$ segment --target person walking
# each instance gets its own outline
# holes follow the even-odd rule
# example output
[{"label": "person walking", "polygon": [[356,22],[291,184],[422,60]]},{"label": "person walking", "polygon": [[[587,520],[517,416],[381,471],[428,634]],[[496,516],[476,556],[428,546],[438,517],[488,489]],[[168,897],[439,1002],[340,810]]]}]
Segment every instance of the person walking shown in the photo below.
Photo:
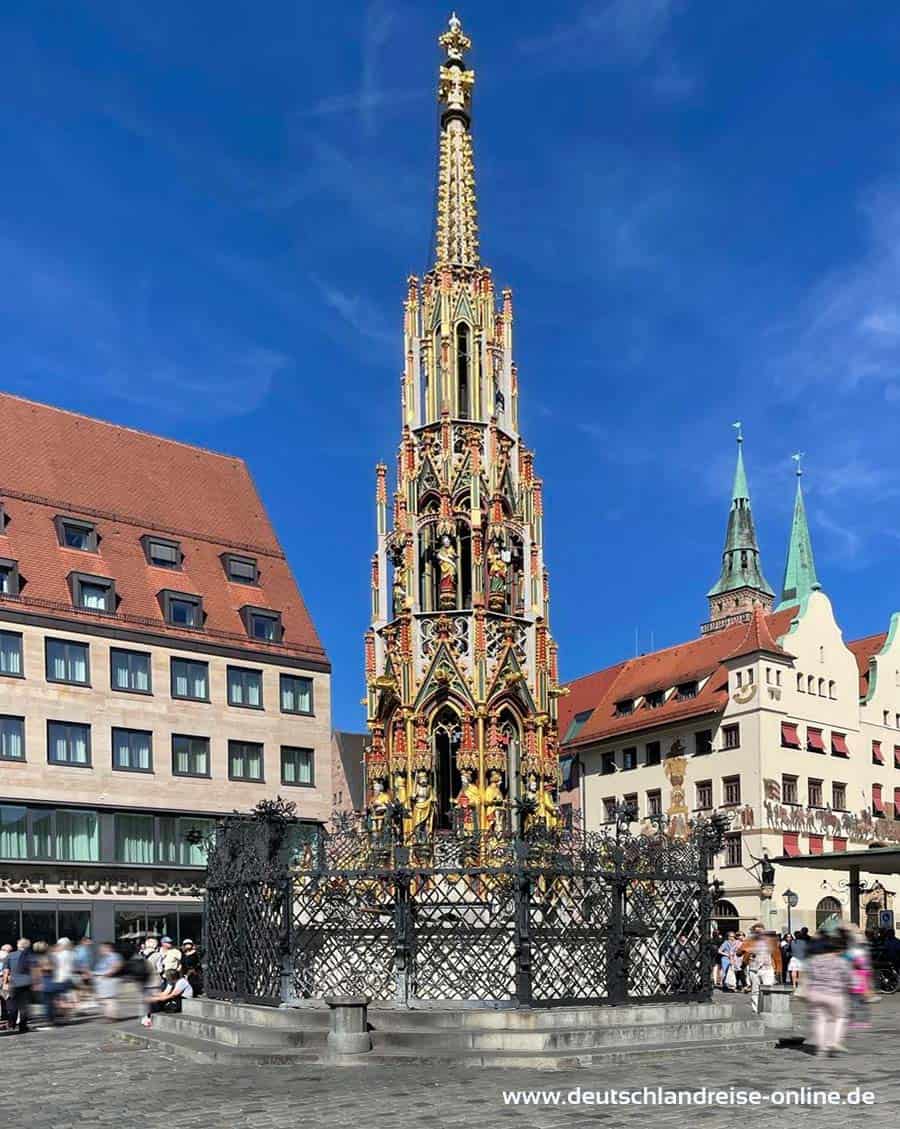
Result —
[{"label": "person walking", "polygon": [[734,932],[728,932],[718,951],[721,963],[722,983],[722,991],[736,991],[736,971],[735,964],[737,960],[738,944]]},{"label": "person walking", "polygon": [[49,1022],[56,1026],[63,1014],[70,1010],[69,994],[74,990],[75,958],[72,943],[67,937],[61,937],[51,951],[52,971],[51,977],[44,990],[44,998]]},{"label": "person walking", "polygon": [[755,923],[751,928],[749,939],[746,943],[749,985],[752,1011],[758,1014],[760,1007],[760,996],[762,986],[774,986],[776,969],[770,941],[761,923]]},{"label": "person walking", "polygon": [[805,998],[809,1006],[812,1024],[812,1036],[817,1056],[846,1051],[843,1040],[847,1022],[847,1003],[852,981],[852,968],[845,958],[846,938],[840,930],[821,935],[817,941],[816,954],[810,957],[804,968],[804,980]]},{"label": "person walking", "polygon": [[807,927],[802,927],[795,935],[791,947],[791,959],[789,963],[789,971],[791,975],[791,983],[795,990],[799,989],[801,978],[804,968],[804,961],[809,954],[810,944],[809,934]]},{"label": "person walking", "polygon": [[96,964],[93,970],[95,992],[106,1020],[113,1021],[117,1018],[116,1004],[120,977],[125,963],[123,959],[108,942],[99,945]]},{"label": "person walking", "polygon": [[6,986],[5,979],[5,973],[9,957],[13,951],[12,945],[8,944],[4,944],[0,949],[0,1026],[5,1029],[8,1021],[7,1004],[10,994],[10,989]]},{"label": "person walking", "polygon": [[782,981],[786,984],[790,983],[790,974],[789,967],[792,954],[792,934],[785,932],[782,936],[780,943],[780,948],[782,959]]},{"label": "person walking", "polygon": [[744,932],[739,931],[736,936],[737,943],[735,972],[736,982],[736,990],[742,992],[750,992],[747,974],[747,966],[749,955],[749,941]]},{"label": "person walking", "polygon": [[7,1003],[7,1012],[9,1029],[20,1034],[28,1033],[29,1010],[32,1000],[32,986],[36,963],[29,939],[22,938],[18,940],[16,950],[9,955],[4,973],[4,986],[9,989],[9,997]]}]

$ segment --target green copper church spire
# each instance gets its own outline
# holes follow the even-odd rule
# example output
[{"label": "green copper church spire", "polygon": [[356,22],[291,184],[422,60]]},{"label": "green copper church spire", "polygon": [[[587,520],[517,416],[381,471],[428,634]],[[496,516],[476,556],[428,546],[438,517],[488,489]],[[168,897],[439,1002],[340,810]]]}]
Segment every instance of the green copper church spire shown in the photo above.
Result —
[{"label": "green copper church spire", "polygon": [[743,436],[740,422],[736,424],[738,451],[721,571],[718,581],[708,592],[710,620],[702,629],[707,632],[747,618],[754,607],[759,605],[765,611],[770,611],[775,594],[763,575],[758,544],[752,514],[749,491],[742,452]]},{"label": "green copper church spire", "polygon": [[812,591],[821,589],[817,575],[801,485],[802,469],[800,463],[802,455],[798,453],[792,456],[797,465],[796,474],[797,479],[795,501],[789,546],[779,609],[804,602]]}]

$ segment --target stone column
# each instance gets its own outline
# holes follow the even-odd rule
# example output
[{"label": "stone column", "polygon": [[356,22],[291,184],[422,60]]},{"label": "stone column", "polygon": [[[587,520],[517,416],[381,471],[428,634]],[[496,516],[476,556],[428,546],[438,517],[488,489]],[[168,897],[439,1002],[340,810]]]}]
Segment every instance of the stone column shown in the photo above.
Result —
[{"label": "stone column", "polygon": [[372,1048],[372,1042],[367,1023],[367,1006],[370,1001],[368,996],[345,996],[341,997],[328,997],[325,1001],[331,1010],[327,1046],[330,1057],[340,1057],[368,1053]]}]

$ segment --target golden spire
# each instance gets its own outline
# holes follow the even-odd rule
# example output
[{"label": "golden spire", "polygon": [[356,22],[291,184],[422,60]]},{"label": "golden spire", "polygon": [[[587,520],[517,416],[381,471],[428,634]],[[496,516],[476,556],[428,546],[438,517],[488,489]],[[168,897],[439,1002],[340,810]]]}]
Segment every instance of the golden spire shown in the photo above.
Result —
[{"label": "golden spire", "polygon": [[475,79],[474,71],[465,68],[464,55],[471,47],[471,40],[464,34],[459,18],[453,12],[447,30],[437,40],[447,56],[440,68],[438,99],[442,106],[437,196],[436,253],[438,265],[474,266],[478,264],[477,209],[469,108]]}]

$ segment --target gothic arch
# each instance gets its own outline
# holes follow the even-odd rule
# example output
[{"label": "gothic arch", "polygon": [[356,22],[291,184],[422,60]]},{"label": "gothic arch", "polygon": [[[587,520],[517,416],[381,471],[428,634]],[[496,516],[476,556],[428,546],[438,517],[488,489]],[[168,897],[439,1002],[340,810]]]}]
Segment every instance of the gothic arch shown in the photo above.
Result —
[{"label": "gothic arch", "polygon": [[816,907],[816,928],[821,929],[825,922],[832,918],[836,918],[840,919],[843,915],[842,906],[839,900],[831,896],[826,896],[819,901]]},{"label": "gothic arch", "polygon": [[458,792],[460,779],[457,761],[462,735],[462,716],[455,703],[448,697],[443,703],[437,703],[429,715],[427,726],[429,745],[432,753],[434,795],[437,802],[436,826],[440,828],[449,828],[451,824],[451,798]]}]

